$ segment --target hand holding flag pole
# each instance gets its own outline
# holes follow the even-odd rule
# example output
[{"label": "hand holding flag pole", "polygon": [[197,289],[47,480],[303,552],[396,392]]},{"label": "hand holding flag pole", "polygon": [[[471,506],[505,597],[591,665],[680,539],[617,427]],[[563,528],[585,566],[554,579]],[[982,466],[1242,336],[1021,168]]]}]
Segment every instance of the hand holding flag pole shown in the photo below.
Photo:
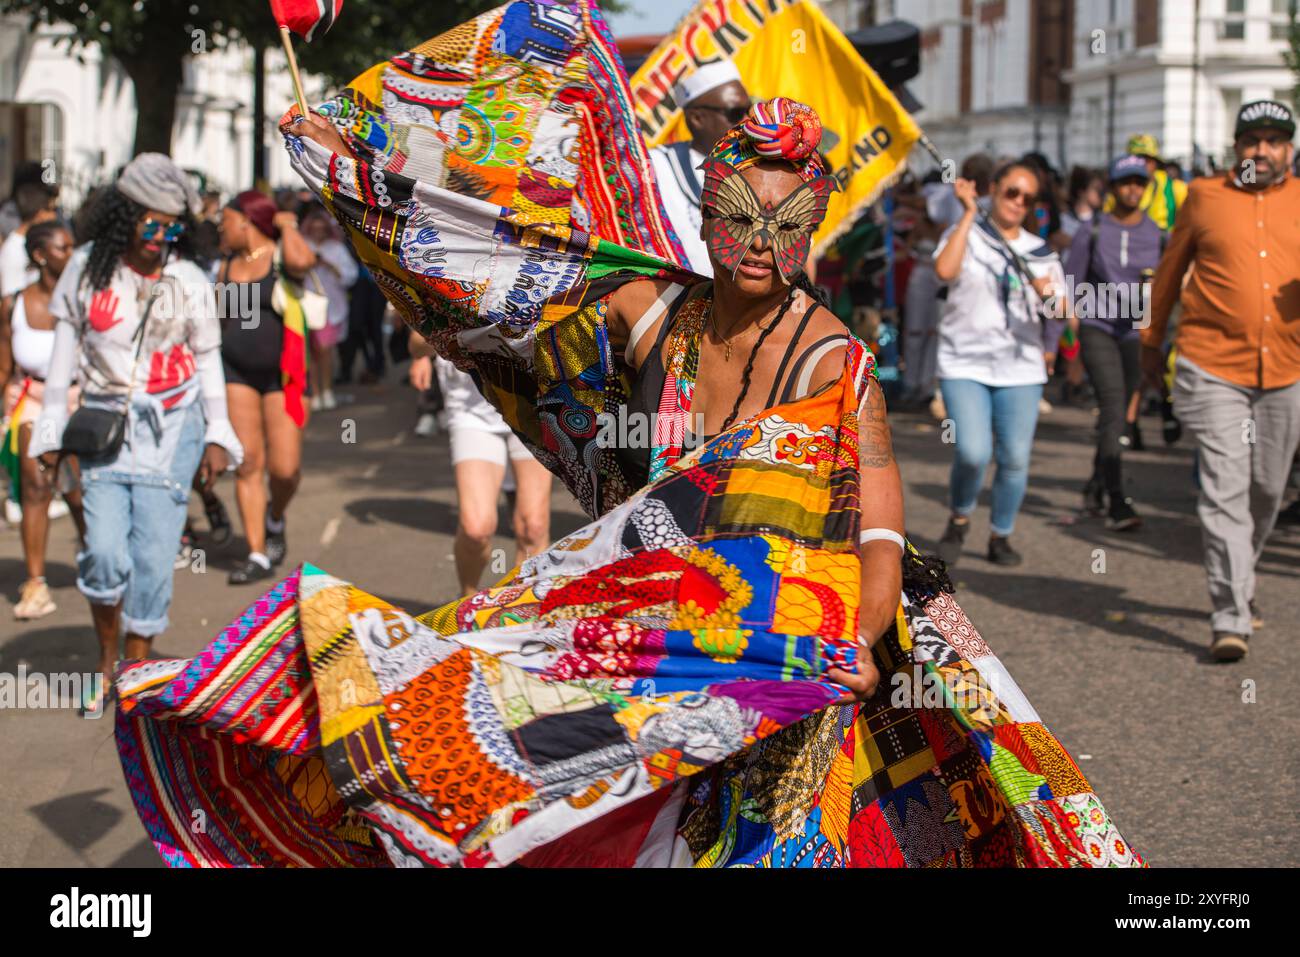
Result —
[{"label": "hand holding flag pole", "polygon": [[292,44],[290,27],[282,24],[279,29],[289,68],[300,113],[304,119],[309,116],[309,111],[307,106],[296,58]]},{"label": "hand holding flag pole", "polygon": [[343,0],[270,0],[271,11],[278,25],[301,115],[305,119],[310,116],[290,35],[296,33],[310,43],[318,32],[322,34],[327,31],[341,12]]}]

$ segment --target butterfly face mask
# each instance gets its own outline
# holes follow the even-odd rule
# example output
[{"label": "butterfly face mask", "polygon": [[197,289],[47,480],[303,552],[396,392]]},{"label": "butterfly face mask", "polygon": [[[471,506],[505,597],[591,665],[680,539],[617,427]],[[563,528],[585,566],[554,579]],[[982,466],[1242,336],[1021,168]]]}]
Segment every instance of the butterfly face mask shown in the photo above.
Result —
[{"label": "butterfly face mask", "polygon": [[777,204],[762,203],[744,177],[732,165],[711,158],[703,163],[704,181],[701,203],[706,215],[705,241],[711,254],[734,277],[744,256],[761,236],[772,249],[777,270],[786,284],[791,284],[806,265],[813,234],[824,218],[830,194],[838,189],[838,181],[832,176],[823,175],[801,185]]}]

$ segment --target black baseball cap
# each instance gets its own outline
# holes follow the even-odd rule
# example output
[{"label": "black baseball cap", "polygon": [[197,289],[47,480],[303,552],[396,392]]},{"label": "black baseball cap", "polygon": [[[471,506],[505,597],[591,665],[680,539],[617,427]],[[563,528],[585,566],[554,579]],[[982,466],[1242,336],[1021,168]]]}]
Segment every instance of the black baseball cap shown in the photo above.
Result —
[{"label": "black baseball cap", "polygon": [[1296,130],[1296,123],[1291,109],[1284,104],[1273,100],[1257,100],[1242,106],[1237,116],[1234,138],[1238,138],[1247,132],[1260,129],[1275,129],[1283,131],[1289,137],[1294,137]]}]

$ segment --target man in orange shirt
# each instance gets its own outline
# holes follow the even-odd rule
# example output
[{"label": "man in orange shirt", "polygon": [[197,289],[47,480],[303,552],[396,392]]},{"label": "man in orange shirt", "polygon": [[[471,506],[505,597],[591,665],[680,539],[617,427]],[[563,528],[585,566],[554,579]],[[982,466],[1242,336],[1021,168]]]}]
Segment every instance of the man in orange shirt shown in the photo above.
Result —
[{"label": "man in orange shirt", "polygon": [[1226,662],[1245,656],[1252,627],[1259,625],[1255,605],[1255,567],[1273,525],[1300,436],[1300,182],[1291,177],[1296,123],[1289,107],[1266,99],[1244,105],[1238,115],[1235,130],[1236,167],[1224,176],[1194,180],[1155,277],[1149,325],[1142,331],[1142,364],[1147,383],[1157,387],[1164,367],[1162,348],[1171,309],[1181,294],[1183,310],[1175,341],[1178,353],[1173,394],[1175,411],[1197,440],[1200,466],[1199,517],[1203,527],[1204,559],[1212,605],[1213,657]]}]

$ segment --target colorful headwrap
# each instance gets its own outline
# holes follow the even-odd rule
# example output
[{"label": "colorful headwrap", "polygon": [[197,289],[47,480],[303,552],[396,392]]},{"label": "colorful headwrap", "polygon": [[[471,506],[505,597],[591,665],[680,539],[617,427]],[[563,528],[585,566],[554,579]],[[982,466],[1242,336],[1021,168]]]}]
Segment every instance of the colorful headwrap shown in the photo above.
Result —
[{"label": "colorful headwrap", "polygon": [[[806,264],[813,234],[825,216],[829,195],[839,187],[817,150],[822,130],[820,119],[812,108],[782,96],[753,104],[747,117],[720,139],[701,167],[704,174],[701,203],[706,215],[706,241],[714,258],[734,275],[744,256],[761,234],[773,247],[775,262],[783,280],[789,285]],[[762,161],[788,162],[805,183],[778,204],[762,203],[739,172]]]}]

